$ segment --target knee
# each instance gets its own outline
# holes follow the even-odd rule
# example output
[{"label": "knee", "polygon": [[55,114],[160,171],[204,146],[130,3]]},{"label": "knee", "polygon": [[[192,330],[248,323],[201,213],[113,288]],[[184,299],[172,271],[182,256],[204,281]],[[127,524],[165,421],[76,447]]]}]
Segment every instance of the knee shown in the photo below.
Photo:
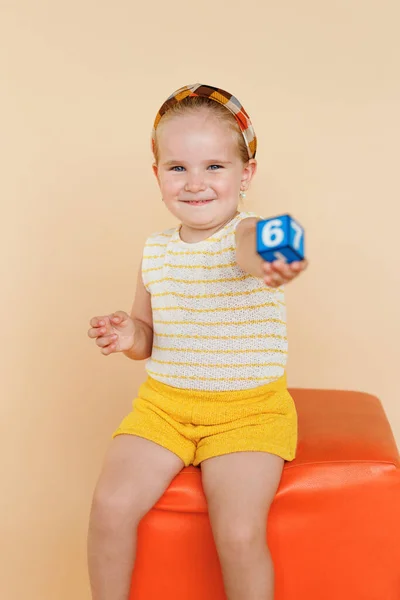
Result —
[{"label": "knee", "polygon": [[248,556],[253,552],[259,552],[260,548],[266,549],[266,524],[249,521],[233,521],[216,527],[215,539],[219,552],[225,555],[233,555],[237,557],[244,556]]},{"label": "knee", "polygon": [[109,529],[124,523],[133,525],[138,524],[141,516],[138,504],[136,500],[134,491],[125,489],[115,490],[107,486],[100,485],[96,489],[93,496],[90,519],[92,523],[103,529]]}]

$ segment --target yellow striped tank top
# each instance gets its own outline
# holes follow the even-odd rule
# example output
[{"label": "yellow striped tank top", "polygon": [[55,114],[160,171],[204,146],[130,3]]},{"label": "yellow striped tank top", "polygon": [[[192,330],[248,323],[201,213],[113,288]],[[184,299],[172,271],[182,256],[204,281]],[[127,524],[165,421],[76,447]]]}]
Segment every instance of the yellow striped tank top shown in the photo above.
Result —
[{"label": "yellow striped tank top", "polygon": [[210,237],[198,243],[186,243],[181,240],[178,227],[154,234],[147,239],[143,253],[142,274],[144,285],[151,295],[154,336],[152,354],[146,363],[147,373],[156,380],[178,388],[212,391],[242,390],[264,385],[281,377],[285,370],[288,350],[284,294],[283,288],[269,288],[262,280],[244,272],[236,263],[235,228],[242,219],[258,215],[242,211],[220,230]]}]

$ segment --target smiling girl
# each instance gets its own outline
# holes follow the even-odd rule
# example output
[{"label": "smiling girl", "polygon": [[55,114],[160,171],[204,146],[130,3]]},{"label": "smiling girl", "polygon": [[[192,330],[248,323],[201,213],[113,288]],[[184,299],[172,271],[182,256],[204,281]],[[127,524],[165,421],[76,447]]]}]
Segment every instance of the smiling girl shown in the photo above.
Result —
[{"label": "smiling girl", "polygon": [[88,538],[88,558],[93,600],[128,600],[136,547],[136,533],[140,521],[162,495],[169,484],[184,466],[199,465],[228,600],[273,600],[274,568],[266,541],[266,524],[270,506],[278,489],[284,462],[295,459],[297,444],[297,413],[286,384],[287,344],[283,284],[290,282],[307,266],[305,261],[290,264],[265,262],[256,252],[256,215],[239,211],[239,204],[256,171],[256,137],[249,116],[236,98],[224,90],[198,84],[177,89],[163,104],[155,120],[152,137],[154,160],[153,168],[166,208],[178,219],[178,226],[149,236],[145,244],[131,315],[123,311],[91,318],[88,334],[106,356],[120,351],[133,360],[146,360],[147,379],[140,387],[132,409],[115,432],[94,494]]}]

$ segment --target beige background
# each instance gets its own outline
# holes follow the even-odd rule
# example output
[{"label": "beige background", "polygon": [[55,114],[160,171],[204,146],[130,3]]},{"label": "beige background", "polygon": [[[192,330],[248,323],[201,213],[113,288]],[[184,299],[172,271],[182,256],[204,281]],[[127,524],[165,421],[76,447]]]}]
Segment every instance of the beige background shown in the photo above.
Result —
[{"label": "beige background", "polygon": [[269,217],[290,210],[306,228],[310,271],[287,288],[290,344],[289,385],[364,390],[380,396],[398,442],[400,438],[398,352],[400,291],[399,270],[399,229],[400,43],[398,33],[400,6],[397,1],[341,0],[329,4],[313,0],[277,2],[190,3],[71,0],[7,0],[1,3],[1,239],[2,325],[1,474],[0,597],[9,600],[89,600],[85,558],[85,536],[91,494],[111,432],[128,409],[145,369],[122,356],[103,357],[86,335],[90,316],[120,309],[130,310],[142,245],[147,234],[175,223],[164,209],[151,171],[150,130],[158,106],[178,86],[199,81],[221,86],[238,96],[252,117],[259,140],[259,171],[245,205]]}]

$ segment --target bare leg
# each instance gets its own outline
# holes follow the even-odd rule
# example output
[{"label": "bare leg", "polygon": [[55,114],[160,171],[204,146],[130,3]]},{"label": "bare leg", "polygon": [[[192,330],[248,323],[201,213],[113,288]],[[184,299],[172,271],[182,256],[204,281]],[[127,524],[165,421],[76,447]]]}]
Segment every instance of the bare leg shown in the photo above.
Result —
[{"label": "bare leg", "polygon": [[269,509],[278,488],[284,463],[283,459],[276,455],[264,452],[238,452],[205,460],[201,465],[204,489],[207,497],[210,517],[216,545],[220,560],[228,600],[274,600],[274,570],[271,557],[266,541],[266,528]]},{"label": "bare leg", "polygon": [[88,543],[88,565],[93,600],[128,600],[133,566],[135,557],[137,528],[141,519],[154,505],[174,478],[184,466],[183,461],[170,451],[152,442],[136,436],[120,435],[114,439],[105,460],[103,470],[95,490],[89,524]]}]

